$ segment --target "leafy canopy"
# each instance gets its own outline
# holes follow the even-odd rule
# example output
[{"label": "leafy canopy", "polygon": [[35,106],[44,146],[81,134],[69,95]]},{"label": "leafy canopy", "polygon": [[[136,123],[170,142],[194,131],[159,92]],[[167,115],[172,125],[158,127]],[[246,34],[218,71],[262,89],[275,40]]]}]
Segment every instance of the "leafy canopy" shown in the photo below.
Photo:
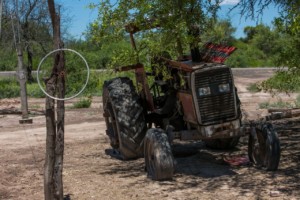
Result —
[{"label": "leafy canopy", "polygon": [[[97,5],[91,5],[91,7],[98,7],[99,11],[99,15],[98,20],[91,25],[92,38],[99,43],[122,40],[126,39],[129,40],[125,30],[126,25],[131,24],[138,29],[143,30],[142,32],[136,34],[137,42],[137,51],[135,55],[143,58],[147,54],[154,54],[165,51],[169,52],[173,56],[181,56],[187,50],[189,45],[197,45],[201,40],[200,36],[208,30],[215,21],[217,11],[221,1],[191,0],[168,0],[164,1],[158,0],[132,0],[134,1],[121,0],[114,3],[108,0],[103,0]],[[190,34],[194,31],[195,27],[200,34]],[[127,52],[127,57],[134,53]]]}]

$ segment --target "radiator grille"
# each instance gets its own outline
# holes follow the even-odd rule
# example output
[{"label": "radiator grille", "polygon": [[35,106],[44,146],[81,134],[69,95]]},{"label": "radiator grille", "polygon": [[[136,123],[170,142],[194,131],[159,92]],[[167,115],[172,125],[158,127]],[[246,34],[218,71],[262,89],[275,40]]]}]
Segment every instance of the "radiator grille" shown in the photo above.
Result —
[{"label": "radiator grille", "polygon": [[[195,92],[197,95],[197,100],[201,118],[201,122],[204,124],[212,123],[222,121],[228,121],[233,119],[237,117],[236,112],[233,81],[230,70],[229,68],[218,68],[218,69],[197,73],[195,75]],[[220,93],[218,87],[219,85],[224,83],[229,83],[231,88],[230,92],[226,93]],[[199,96],[197,90],[202,87],[210,87],[211,95],[205,96]]]}]

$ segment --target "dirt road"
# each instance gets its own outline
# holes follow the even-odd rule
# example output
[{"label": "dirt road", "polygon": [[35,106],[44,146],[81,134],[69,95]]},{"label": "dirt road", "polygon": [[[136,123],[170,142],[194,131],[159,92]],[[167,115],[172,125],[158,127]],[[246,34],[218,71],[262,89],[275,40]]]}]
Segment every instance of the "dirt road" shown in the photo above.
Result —
[{"label": "dirt road", "polygon": [[[138,199],[228,199],[300,199],[300,147],[299,143],[300,137],[300,119],[276,121],[281,140],[282,152],[282,157],[279,170],[275,172],[266,172],[251,166],[241,166],[237,167],[231,166],[224,162],[223,157],[237,155],[246,155],[247,147],[246,140],[242,140],[237,149],[232,151],[214,151],[206,148],[201,142],[183,143],[177,143],[174,147],[174,152],[177,164],[176,173],[172,181],[156,182],[149,180],[146,176],[143,159],[131,161],[121,161],[114,158],[105,133],[105,126],[102,115],[101,104],[101,98],[95,96],[91,109],[67,109],[66,116],[64,178],[64,193],[72,199],[102,199]],[[32,125],[19,125],[20,116],[14,115],[0,115],[0,199],[25,200],[31,199],[36,200],[43,199],[43,171],[46,129],[44,116],[34,116]],[[270,94],[258,93],[249,93],[246,88],[250,84],[264,79],[271,74],[267,71],[261,72],[257,74],[239,71],[234,71],[236,83],[243,108],[249,118],[257,118],[267,113],[263,110],[258,110],[258,103],[268,101],[276,101],[278,97],[272,98]],[[29,108],[41,110],[44,108],[44,99],[29,99]],[[18,107],[19,103],[17,99],[0,100],[0,108]],[[282,93],[279,97],[286,101],[292,101],[296,95],[288,96]],[[72,102],[68,102],[66,106],[70,106]]]}]

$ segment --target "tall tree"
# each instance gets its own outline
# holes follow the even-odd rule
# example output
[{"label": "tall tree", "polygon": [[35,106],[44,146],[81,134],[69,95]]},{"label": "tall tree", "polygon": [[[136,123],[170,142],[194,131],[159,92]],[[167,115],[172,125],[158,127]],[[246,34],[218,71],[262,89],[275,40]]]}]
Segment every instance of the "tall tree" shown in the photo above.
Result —
[{"label": "tall tree", "polygon": [[[19,30],[20,34],[20,39],[23,45],[23,49],[26,53],[26,65],[28,73],[28,78],[31,82],[33,79],[30,72],[31,72],[33,65],[33,57],[38,55],[38,53],[32,49],[39,49],[39,53],[45,54],[49,49],[49,42],[51,38],[50,31],[49,15],[47,13],[47,6],[45,6],[45,0],[37,0],[9,1],[1,0],[4,2],[3,7],[3,17],[1,43],[0,45],[7,51],[1,52],[1,56],[6,56],[5,52],[12,54],[11,53],[11,49],[9,48],[13,42],[12,32],[11,25],[11,16],[14,16],[15,10],[19,14],[18,21],[13,22],[16,24],[20,24]],[[18,3],[18,7],[16,7],[16,2]]]},{"label": "tall tree", "polygon": [[[32,119],[28,119],[28,111],[27,90],[26,85],[27,81],[27,77],[24,69],[23,58],[22,42],[20,38],[20,27],[19,18],[20,20],[18,9],[18,1],[14,1],[13,14],[11,14],[11,19],[13,34],[14,41],[17,57],[18,68],[17,71],[17,76],[20,86],[21,107],[22,113],[22,119],[18,122],[23,123],[32,123]],[[13,24],[15,20],[16,24]]]}]

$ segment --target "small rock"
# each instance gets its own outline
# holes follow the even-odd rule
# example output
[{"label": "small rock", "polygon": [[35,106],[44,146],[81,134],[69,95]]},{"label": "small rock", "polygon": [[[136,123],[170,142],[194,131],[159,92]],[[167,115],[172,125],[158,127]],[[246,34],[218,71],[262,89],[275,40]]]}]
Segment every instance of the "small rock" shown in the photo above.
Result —
[{"label": "small rock", "polygon": [[270,191],[270,196],[273,197],[279,197],[280,196],[280,192],[278,191]]}]

